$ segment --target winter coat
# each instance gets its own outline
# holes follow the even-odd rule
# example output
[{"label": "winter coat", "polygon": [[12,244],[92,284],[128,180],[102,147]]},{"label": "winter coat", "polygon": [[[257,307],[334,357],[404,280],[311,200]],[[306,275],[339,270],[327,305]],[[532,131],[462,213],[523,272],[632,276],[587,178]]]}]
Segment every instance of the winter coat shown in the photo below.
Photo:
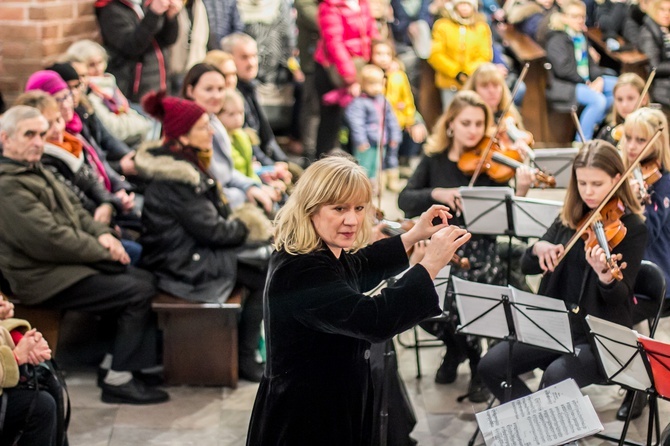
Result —
[{"label": "winter coat", "polygon": [[553,10],[546,10],[540,5],[533,0],[527,0],[525,1],[512,1],[505,3],[504,10],[505,8],[508,23],[514,25],[515,29],[529,36],[535,40],[537,39],[537,32],[545,16]]},{"label": "winter coat", "polygon": [[641,10],[638,4],[629,4],[628,13],[623,26],[623,36],[626,41],[632,44],[639,49],[638,37],[642,26],[646,17],[646,13]]},{"label": "winter coat", "polygon": [[596,10],[596,18],[597,26],[601,29],[603,40],[610,38],[616,38],[619,36],[623,36],[626,19],[628,15],[629,6],[628,2],[614,2],[610,0],[606,0],[602,3],[597,3]]},{"label": "winter coat", "polygon": [[[628,266],[622,270],[623,280],[604,285],[600,282],[596,273],[586,260],[584,250],[584,242],[581,238],[567,253],[565,258],[552,273],[545,274],[541,281],[538,294],[564,300],[569,308],[579,307],[578,313],[570,316],[576,318],[571,325],[572,336],[575,343],[587,341],[583,318],[588,314],[628,327],[632,327],[632,309],[634,284],[641,262],[647,239],[647,230],[641,218],[633,214],[626,214],[620,219],[627,229],[626,237],[612,250],[613,254],[621,253]],[[540,239],[555,244],[566,244],[575,231],[565,226],[557,219]],[[521,267],[523,274],[541,274],[538,257],[533,255],[531,245],[522,257]]]},{"label": "winter coat", "polygon": [[164,15],[157,15],[147,6],[143,7],[144,17],[140,18],[133,8],[132,2],[128,0],[97,0],[96,14],[103,42],[109,56],[108,72],[114,75],[122,92],[131,102],[139,103],[142,96],[151,90],[167,90],[167,49],[176,41],[178,34],[178,23],[176,18],[169,19]]},{"label": "winter coat", "polygon": [[659,25],[655,23],[648,15],[644,20],[638,36],[638,47],[649,59],[650,66],[656,68],[656,72],[654,80],[651,87],[651,96],[666,107],[670,107],[670,59],[666,56],[663,46],[663,35]]},{"label": "winter coat", "polygon": [[456,79],[457,75],[462,72],[469,76],[476,70],[479,65],[485,62],[491,62],[493,56],[491,31],[489,25],[483,20],[478,20],[470,25],[461,25],[448,16],[436,21],[432,31],[433,42],[428,62],[435,70],[435,83],[438,88],[443,89],[453,88],[460,89],[461,85]]},{"label": "winter coat", "polygon": [[370,60],[372,40],[378,39],[379,35],[375,20],[372,16],[367,0],[359,0],[360,10],[354,10],[348,7],[345,0],[324,0],[319,4],[318,15],[318,21],[321,31],[321,38],[318,43],[314,57],[315,61],[325,67],[334,66],[346,85],[351,85],[357,81],[357,73],[353,58],[363,58],[366,62]]},{"label": "winter coat", "polygon": [[109,228],[101,223],[95,222],[76,197],[47,170],[39,163],[32,165],[0,157],[0,231],[0,269],[8,281],[13,292],[20,297],[22,303],[28,305],[39,304],[79,281],[98,272],[94,267],[96,262],[111,261],[111,253],[96,240],[100,235],[111,232]]},{"label": "winter coat", "polygon": [[373,399],[369,360],[371,343],[385,341],[428,317],[440,314],[435,288],[426,270],[420,265],[415,265],[393,286],[386,288],[374,297],[363,295],[382,280],[398,273],[409,265],[399,236],[376,243],[353,254],[343,252],[338,260],[329,249],[320,249],[307,254],[291,255],[281,250],[272,255],[263,301],[267,354],[266,369],[256,396],[246,445],[280,445],[362,446],[371,444]]},{"label": "winter coat", "polygon": [[393,33],[394,41],[408,45],[412,45],[408,33],[408,29],[411,23],[418,20],[422,20],[431,25],[433,24],[433,18],[429,10],[430,0],[421,0],[420,7],[416,16],[410,16],[403,5],[403,0],[391,0],[391,5],[393,12],[393,21],[391,24],[391,29]]},{"label": "winter coat", "polygon": [[345,118],[350,130],[350,138],[352,145],[356,148],[366,143],[373,147],[378,147],[379,145],[381,118],[379,111],[380,108],[385,108],[384,127],[384,135],[385,145],[397,147],[402,139],[402,131],[399,126],[392,107],[382,95],[376,97],[372,97],[362,94],[351,102],[345,110]]},{"label": "winter coat", "polygon": [[[576,91],[576,84],[585,83],[583,78],[578,73],[574,47],[572,39],[564,30],[552,30],[547,33],[545,48],[547,61],[552,65],[548,73],[546,96],[548,104],[555,110],[569,113],[573,106],[577,106]],[[605,69],[596,64],[589,53],[589,76],[592,81],[606,73]]]},{"label": "winter coat", "polygon": [[300,64],[302,71],[306,74],[313,74],[315,69],[314,54],[320,35],[319,27],[317,22],[318,8],[318,0],[295,0],[294,5],[297,13],[296,20],[296,25],[298,30],[297,45],[300,56]]},{"label": "winter coat", "polygon": [[253,161],[253,149],[250,137],[244,129],[238,129],[228,132],[231,142],[231,155],[234,169],[259,184],[261,184],[261,180],[254,170]]},{"label": "winter coat", "polygon": [[16,346],[13,340],[10,332],[16,329],[18,329],[24,332],[31,329],[30,324],[26,320],[11,318],[0,321],[0,396],[3,392],[3,389],[15,387],[19,383],[20,374],[19,367],[14,355],[13,351]]},{"label": "winter coat", "polygon": [[405,129],[414,125],[416,121],[416,115],[417,111],[409,80],[404,71],[397,70],[387,74],[386,92],[385,95],[392,107],[401,129]]},{"label": "winter coat", "polygon": [[[666,279],[666,284],[670,284],[670,246],[670,172],[664,170],[662,176],[659,180],[649,187],[650,199],[650,203],[646,204],[644,214],[646,218],[645,223],[648,230],[648,240],[644,258],[651,261],[660,267],[664,274]],[[666,298],[670,298],[670,287],[666,287]]]},{"label": "winter coat", "polygon": [[230,209],[218,183],[179,155],[172,153],[164,146],[155,147],[143,146],[136,155],[136,166],[142,177],[148,180],[142,216],[143,230],[140,242],[143,246],[143,266],[154,273],[158,280],[158,288],[181,298],[202,302],[226,302],[236,282],[237,264],[235,249],[246,241],[248,230],[240,220],[230,218]]},{"label": "winter coat", "polygon": [[86,163],[84,153],[77,157],[63,149],[47,142],[44,147],[44,153],[41,160],[44,167],[52,172],[56,178],[68,187],[80,200],[84,208],[93,215],[100,205],[107,203],[111,205],[117,213],[123,213],[123,206],[120,199],[105,189],[104,185],[100,182],[97,173]]}]

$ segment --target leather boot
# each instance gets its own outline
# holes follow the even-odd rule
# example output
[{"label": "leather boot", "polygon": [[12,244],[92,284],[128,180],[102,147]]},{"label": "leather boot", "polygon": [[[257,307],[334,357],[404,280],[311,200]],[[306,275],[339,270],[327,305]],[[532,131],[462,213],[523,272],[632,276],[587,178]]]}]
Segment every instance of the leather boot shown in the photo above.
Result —
[{"label": "leather boot", "polygon": [[[631,419],[635,419],[641,416],[642,413],[647,404],[647,395],[641,392],[637,392],[627,391],[623,401],[616,415],[616,419],[624,421],[628,418],[629,411],[632,411]],[[633,401],[633,395],[635,395],[635,401]]]},{"label": "leather boot", "polygon": [[385,171],[386,175],[385,181],[386,185],[386,189],[394,193],[399,193],[401,190],[399,174],[398,168],[393,168]]}]

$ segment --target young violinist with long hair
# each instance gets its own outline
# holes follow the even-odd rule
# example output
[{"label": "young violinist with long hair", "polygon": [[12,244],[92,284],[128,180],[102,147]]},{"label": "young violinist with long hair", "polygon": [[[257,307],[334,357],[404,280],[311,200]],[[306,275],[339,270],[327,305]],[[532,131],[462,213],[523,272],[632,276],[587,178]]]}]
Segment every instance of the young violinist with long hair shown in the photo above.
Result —
[{"label": "young violinist with long hair", "polygon": [[[458,163],[463,154],[470,152],[486,142],[486,133],[492,123],[491,111],[482,98],[474,91],[462,91],[457,93],[448,108],[439,119],[432,134],[424,147],[425,153],[403,191],[399,194],[398,205],[408,218],[416,217],[436,203],[449,206],[454,216],[450,224],[463,226],[464,222],[458,213],[460,202],[458,188],[469,184],[472,177],[459,170]],[[457,378],[457,366],[467,358],[473,375],[469,387],[469,399],[474,402],[486,401],[487,392],[481,390],[481,385],[475,373],[481,352],[478,340],[467,343],[465,335],[456,335],[452,327],[434,327],[423,324],[425,329],[441,338],[447,346],[447,353],[437,372],[435,382],[443,384],[452,383]],[[492,236],[473,236],[471,240],[459,250],[458,255],[469,260],[472,268],[466,270],[452,266],[451,273],[466,280],[492,284],[501,284],[505,282],[506,272],[496,247],[496,238]],[[483,173],[475,181],[475,186],[505,186],[506,182],[500,183]],[[528,187],[533,176],[528,175]]]},{"label": "young violinist with long hair", "polygon": [[480,361],[478,370],[482,380],[500,401],[504,401],[505,390],[501,387],[510,366],[514,377],[512,381],[512,400],[532,393],[518,375],[540,368],[544,370],[540,389],[572,377],[580,387],[606,381],[600,371],[597,358],[590,345],[583,319],[588,314],[628,327],[632,326],[633,287],[647,240],[647,229],[641,216],[642,210],[628,183],[624,181],[610,201],[619,199],[624,209],[620,220],[628,230],[623,240],[611,250],[613,255],[620,254],[627,267],[621,270],[623,278],[616,281],[606,261],[605,251],[598,245],[585,250],[585,242],[581,237],[567,253],[564,248],[591,210],[598,207],[625,171],[624,163],[615,147],[603,140],[593,140],[584,145],[573,162],[572,173],[561,214],[540,240],[528,248],[522,259],[522,271],[527,274],[545,274],[541,281],[538,294],[563,300],[571,311],[571,330],[576,356],[544,350],[522,344],[515,344],[510,364],[508,341],[504,341],[494,345]]},{"label": "young violinist with long hair", "polygon": [[[623,129],[622,125],[627,116],[635,110],[641,96],[645,89],[645,81],[636,73],[629,72],[620,75],[613,89],[614,102],[611,110],[601,128],[598,130],[596,138],[604,140],[611,143],[616,146],[622,138]],[[645,106],[649,101],[648,93],[640,105]]]},{"label": "young violinist with long hair", "polygon": [[[666,283],[670,284],[670,258],[667,254],[670,250],[670,174],[667,170],[670,166],[670,139],[667,119],[662,111],[649,108],[641,108],[628,115],[623,125],[623,138],[620,146],[626,167],[636,158],[656,132],[662,128],[661,136],[656,140],[650,154],[640,162],[640,172],[644,180],[642,185],[636,177],[629,181],[634,194],[641,198],[648,234],[648,238],[643,258],[651,261],[660,267],[666,277]],[[633,323],[636,324],[656,315],[657,302],[637,296],[633,306]],[[633,393],[629,391],[616,415],[618,419],[626,419],[628,412],[632,410],[632,419],[640,416],[647,400],[643,395],[638,395],[633,405]],[[664,312],[670,307],[670,290],[666,289],[666,299],[664,305]]]}]

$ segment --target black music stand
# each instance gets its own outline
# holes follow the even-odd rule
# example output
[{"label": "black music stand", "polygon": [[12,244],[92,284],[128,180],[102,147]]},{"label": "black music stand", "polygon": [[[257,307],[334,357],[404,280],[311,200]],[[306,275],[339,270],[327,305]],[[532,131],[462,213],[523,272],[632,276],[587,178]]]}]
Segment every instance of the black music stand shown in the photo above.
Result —
[{"label": "black music stand", "polygon": [[[657,404],[658,393],[655,385],[649,357],[657,354],[645,349],[640,343],[640,336],[632,329],[589,315],[585,319],[590,326],[590,332],[600,363],[602,372],[609,382],[619,385],[625,389],[636,393],[635,397],[640,397],[639,393],[644,393],[649,397],[650,405],[649,411],[647,440],[646,445],[651,446],[655,421],[657,441],[660,437],[660,424],[658,419]],[[597,437],[612,441],[618,441],[619,446],[626,445],[638,446],[642,443],[625,440],[632,417],[632,412],[630,410],[619,438],[615,438],[604,434],[596,434]],[[665,369],[670,372],[666,364]]]},{"label": "black music stand", "polygon": [[460,187],[459,192],[461,197],[463,217],[467,230],[474,234],[501,236],[508,236],[506,283],[509,284],[511,272],[512,242],[512,237],[541,237],[551,225],[559,214],[562,203],[555,201],[514,197],[514,189],[507,187]]},{"label": "black music stand", "polygon": [[[508,342],[508,362],[506,382],[502,384],[505,390],[505,402],[511,401],[511,383],[513,378],[511,366],[514,344],[519,343],[562,353],[574,354],[567,308],[562,301],[526,292],[513,288],[470,282],[453,277],[454,292],[461,322],[457,332],[504,340]],[[468,445],[473,445],[479,432],[477,428]],[[533,311],[533,318],[526,313]],[[488,407],[492,406],[493,398]]]}]

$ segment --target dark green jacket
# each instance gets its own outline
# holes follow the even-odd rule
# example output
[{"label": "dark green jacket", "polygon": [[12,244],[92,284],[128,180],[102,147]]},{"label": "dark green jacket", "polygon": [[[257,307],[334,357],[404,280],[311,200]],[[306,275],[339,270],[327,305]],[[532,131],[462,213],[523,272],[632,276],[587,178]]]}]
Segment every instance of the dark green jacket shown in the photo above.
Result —
[{"label": "dark green jacket", "polygon": [[98,236],[111,231],[104,225],[95,221],[73,194],[39,163],[34,165],[19,162],[0,156],[0,270],[9,282],[13,291],[24,304],[36,304],[44,301],[77,282],[99,272],[91,266],[95,262],[111,260],[110,252],[97,241]]}]

